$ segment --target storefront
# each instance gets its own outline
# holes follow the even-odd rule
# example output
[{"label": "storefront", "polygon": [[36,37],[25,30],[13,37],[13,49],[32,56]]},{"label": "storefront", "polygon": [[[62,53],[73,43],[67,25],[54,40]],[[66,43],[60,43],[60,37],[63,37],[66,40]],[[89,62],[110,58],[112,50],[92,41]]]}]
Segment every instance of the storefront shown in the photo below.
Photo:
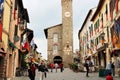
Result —
[{"label": "storefront", "polygon": [[105,50],[101,50],[103,51],[99,51],[98,54],[98,63],[100,68],[105,68],[106,66],[106,55]]},{"label": "storefront", "polygon": [[115,76],[119,76],[118,75],[120,71],[120,49],[116,49],[112,50],[112,52],[110,54],[112,62],[114,62],[115,70]]},{"label": "storefront", "polygon": [[119,68],[120,70],[120,16],[118,19],[114,20],[114,24],[111,29],[111,33],[112,43],[112,49],[110,54],[112,62],[114,62],[115,68],[115,75],[118,76],[118,72],[120,71]]},{"label": "storefront", "polygon": [[55,56],[53,60],[55,64],[56,63],[58,64],[62,63],[62,57],[60,56]]},{"label": "storefront", "polygon": [[106,43],[103,44],[99,43],[97,47],[97,49],[98,55],[97,53],[98,59],[98,64],[99,68],[105,68],[107,63],[106,64],[108,56],[107,55],[107,48],[108,44]]}]

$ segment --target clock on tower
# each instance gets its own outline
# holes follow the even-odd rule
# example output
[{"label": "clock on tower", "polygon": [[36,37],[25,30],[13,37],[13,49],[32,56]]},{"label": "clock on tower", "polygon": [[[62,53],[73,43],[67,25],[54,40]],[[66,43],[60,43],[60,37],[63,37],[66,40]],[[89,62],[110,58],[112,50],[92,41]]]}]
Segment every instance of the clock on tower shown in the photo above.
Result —
[{"label": "clock on tower", "polygon": [[64,17],[70,17],[71,15],[72,14],[68,11],[66,11],[64,15],[66,16]]}]

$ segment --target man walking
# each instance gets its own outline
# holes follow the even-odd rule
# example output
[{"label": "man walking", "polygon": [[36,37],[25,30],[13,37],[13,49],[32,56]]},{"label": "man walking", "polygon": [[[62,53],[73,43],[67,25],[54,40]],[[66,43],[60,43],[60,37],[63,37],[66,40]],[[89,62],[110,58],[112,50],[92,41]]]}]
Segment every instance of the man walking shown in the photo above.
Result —
[{"label": "man walking", "polygon": [[39,65],[38,70],[39,72],[40,70],[40,80],[43,80],[45,68],[45,66],[43,62]]},{"label": "man walking", "polygon": [[86,77],[90,77],[88,76],[89,70],[89,66],[87,62],[87,60],[85,60],[85,64],[84,65],[86,69]]},{"label": "man walking", "polygon": [[59,65],[61,73],[63,70],[63,63],[61,63]]}]

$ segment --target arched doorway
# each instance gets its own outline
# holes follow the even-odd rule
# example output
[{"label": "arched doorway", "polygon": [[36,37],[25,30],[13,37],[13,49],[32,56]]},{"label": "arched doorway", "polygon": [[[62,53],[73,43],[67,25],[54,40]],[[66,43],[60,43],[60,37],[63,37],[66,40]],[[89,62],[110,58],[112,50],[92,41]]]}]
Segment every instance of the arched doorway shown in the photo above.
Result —
[{"label": "arched doorway", "polygon": [[55,56],[53,60],[55,64],[56,63],[58,64],[62,63],[62,57],[58,56]]}]

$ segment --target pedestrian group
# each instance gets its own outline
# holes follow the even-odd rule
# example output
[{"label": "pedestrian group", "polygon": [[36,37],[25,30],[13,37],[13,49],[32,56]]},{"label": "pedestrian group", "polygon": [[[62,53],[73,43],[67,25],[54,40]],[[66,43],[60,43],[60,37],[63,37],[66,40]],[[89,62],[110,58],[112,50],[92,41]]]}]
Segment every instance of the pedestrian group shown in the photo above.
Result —
[{"label": "pedestrian group", "polygon": [[[43,61],[39,64],[38,64],[31,62],[28,63],[28,76],[30,80],[35,80],[36,72],[37,69],[38,71],[38,75],[40,75],[40,80],[44,80],[42,79],[47,77],[47,72],[50,72],[48,70],[48,66],[46,65],[45,64]],[[57,70],[59,67],[61,72],[63,72],[64,68],[63,70],[63,63],[57,64],[59,63],[50,63],[49,67],[50,67],[52,73],[54,68],[56,73],[57,71]]]}]

